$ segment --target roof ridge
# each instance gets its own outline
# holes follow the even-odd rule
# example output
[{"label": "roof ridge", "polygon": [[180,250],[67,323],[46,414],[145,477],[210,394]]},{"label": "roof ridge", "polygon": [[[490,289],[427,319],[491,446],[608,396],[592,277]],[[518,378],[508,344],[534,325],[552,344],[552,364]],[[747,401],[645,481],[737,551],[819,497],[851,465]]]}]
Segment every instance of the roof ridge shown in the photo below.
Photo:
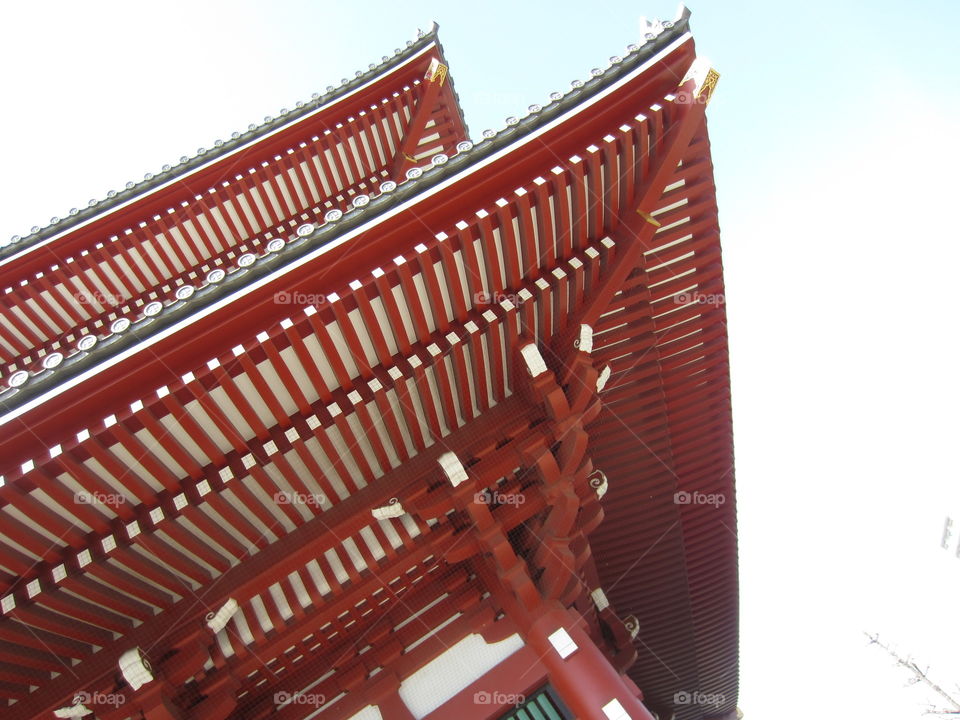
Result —
[{"label": "roof ridge", "polygon": [[415,40],[407,40],[405,48],[395,48],[393,55],[382,55],[380,62],[370,63],[367,70],[356,70],[352,79],[342,78],[339,86],[327,85],[324,93],[313,92],[309,101],[296,101],[293,111],[282,107],[277,116],[266,115],[262,123],[250,123],[244,132],[234,131],[228,140],[216,139],[211,150],[201,146],[193,156],[183,155],[175,165],[164,164],[158,173],[146,172],[142,181],[128,181],[123,190],[109,190],[103,200],[90,199],[85,208],[71,208],[65,217],[53,216],[46,226],[32,226],[28,235],[0,239],[0,262],[58,234],[69,230],[126,202],[142,195],[205,164],[258,139],[268,133],[292,123],[326,105],[333,102],[402,62],[433,40],[437,40],[438,23],[434,22],[427,32],[418,28]]}]

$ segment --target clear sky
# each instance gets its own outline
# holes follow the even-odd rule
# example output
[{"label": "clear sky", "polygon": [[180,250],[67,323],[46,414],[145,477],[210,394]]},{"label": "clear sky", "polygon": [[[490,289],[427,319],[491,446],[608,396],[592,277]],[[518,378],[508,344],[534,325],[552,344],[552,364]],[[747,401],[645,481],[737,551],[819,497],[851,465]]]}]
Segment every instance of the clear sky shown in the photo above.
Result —
[{"label": "clear sky", "polygon": [[[955,557],[960,531],[958,296],[959,245],[956,219],[960,125],[956,40],[960,3],[810,2],[789,3],[703,0],[691,3],[697,47],[722,74],[709,114],[723,235],[733,388],[742,584],[741,706],[748,718],[787,720],[816,717],[892,720],[920,717],[929,693],[905,686],[907,674],[861,636],[866,629],[916,657],[946,689],[960,682],[960,558]],[[435,18],[472,134],[502,126],[504,119],[588,74],[639,37],[639,15],[672,18],[677,6],[658,0],[583,2],[364,2],[175,2],[151,4],[124,2],[15,3],[5,8],[0,33],[0,158],[0,236],[21,234],[164,165],[296,103],[391,52]],[[939,546],[947,514],[958,529],[948,552]]]}]

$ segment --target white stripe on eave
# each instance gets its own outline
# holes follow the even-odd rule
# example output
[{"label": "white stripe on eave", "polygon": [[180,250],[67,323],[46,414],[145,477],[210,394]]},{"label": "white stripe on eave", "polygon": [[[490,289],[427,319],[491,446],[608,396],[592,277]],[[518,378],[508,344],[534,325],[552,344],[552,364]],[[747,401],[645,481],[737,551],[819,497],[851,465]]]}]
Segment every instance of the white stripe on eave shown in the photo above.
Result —
[{"label": "white stripe on eave", "polygon": [[101,372],[152,346],[191,324],[222,309],[233,302],[320,256],[430,197],[467,178],[473,173],[521,147],[589,108],[600,100],[614,92],[693,38],[690,33],[686,33],[630,73],[594,96],[563,114],[544,126],[522,137],[490,156],[464,169],[446,180],[337,238],[291,263],[250,284],[238,289],[224,298],[138,344],[104,361],[74,378],[58,386],[0,418],[1,426]]}]

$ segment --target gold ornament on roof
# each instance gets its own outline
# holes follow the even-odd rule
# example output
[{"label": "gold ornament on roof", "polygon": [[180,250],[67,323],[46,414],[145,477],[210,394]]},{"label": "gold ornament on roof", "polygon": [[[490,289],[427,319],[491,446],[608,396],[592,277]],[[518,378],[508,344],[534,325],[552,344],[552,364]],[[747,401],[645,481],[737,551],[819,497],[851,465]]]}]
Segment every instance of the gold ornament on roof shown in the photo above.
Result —
[{"label": "gold ornament on roof", "polygon": [[712,68],[710,68],[698,90],[696,96],[698,99],[703,98],[703,103],[709,103],[720,76],[718,72]]},{"label": "gold ornament on roof", "polygon": [[447,76],[448,67],[435,58],[431,62],[426,74],[426,79],[430,82],[438,82],[440,86],[442,86]]}]

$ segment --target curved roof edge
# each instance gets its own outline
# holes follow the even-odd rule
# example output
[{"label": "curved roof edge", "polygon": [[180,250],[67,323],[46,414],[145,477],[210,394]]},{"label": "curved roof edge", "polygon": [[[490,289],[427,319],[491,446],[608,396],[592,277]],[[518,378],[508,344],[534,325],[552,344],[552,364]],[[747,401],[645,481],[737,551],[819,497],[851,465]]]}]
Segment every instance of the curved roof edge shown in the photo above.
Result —
[{"label": "curved roof edge", "polygon": [[[159,173],[146,173],[143,180],[135,183],[129,181],[125,189],[118,191],[109,191],[106,198],[98,201],[91,200],[84,209],[73,208],[64,219],[57,217],[44,227],[33,227],[29,235],[0,239],[0,262],[31,248],[35,244],[54,238],[150,192],[176,179],[258,140],[264,136],[296,122],[326,105],[331,104],[392,70],[434,41],[442,57],[443,53],[437,34],[440,25],[434,22],[428,32],[419,31],[416,41],[407,41],[405,48],[397,48],[392,56],[384,55],[379,63],[371,63],[366,71],[357,70],[353,79],[342,81],[339,87],[328,86],[325,93],[314,93],[309,101],[297,101],[294,110],[282,109],[277,117],[267,116],[263,123],[249,125],[245,132],[233,132],[228,140],[216,140],[212,149],[201,148],[193,157],[183,156],[176,165],[163,165]],[[462,123],[463,116],[458,97],[457,109]]]}]

